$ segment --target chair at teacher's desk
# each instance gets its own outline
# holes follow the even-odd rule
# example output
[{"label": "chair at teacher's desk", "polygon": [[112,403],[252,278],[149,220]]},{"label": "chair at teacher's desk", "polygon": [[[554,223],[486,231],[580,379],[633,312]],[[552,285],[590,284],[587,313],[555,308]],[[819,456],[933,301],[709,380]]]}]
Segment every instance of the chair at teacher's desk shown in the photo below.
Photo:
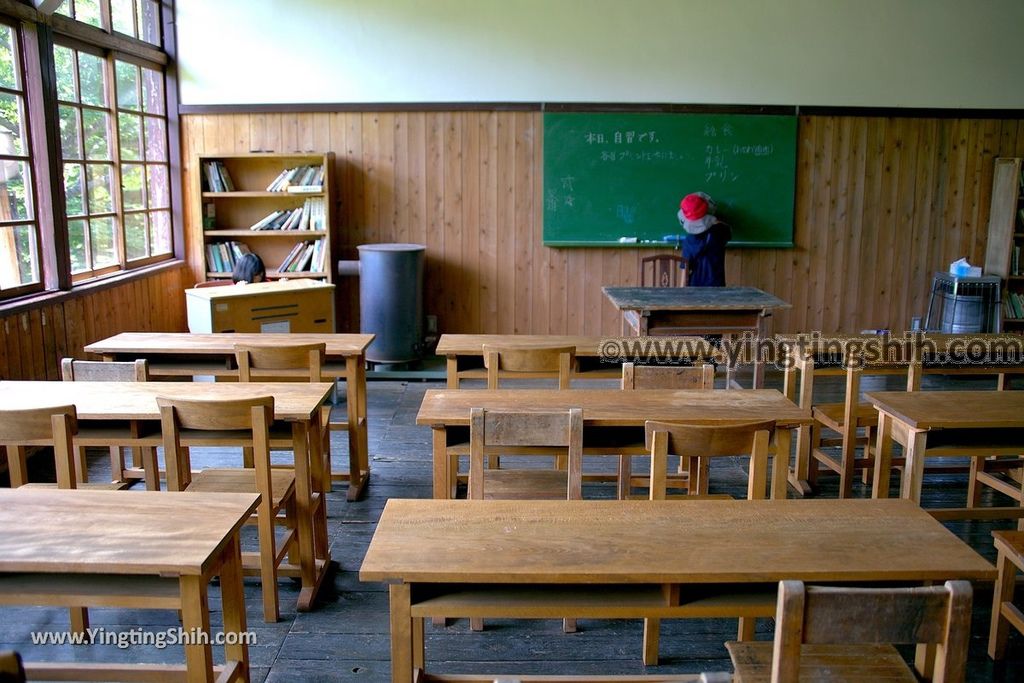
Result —
[{"label": "chair at teacher's desk", "polygon": [[[279,620],[279,601],[277,580],[282,562],[287,558],[294,559],[297,548],[296,486],[294,472],[286,469],[272,469],[270,465],[270,428],[274,415],[274,400],[271,395],[244,399],[218,400],[188,400],[156,397],[160,410],[169,491],[230,492],[260,493],[260,501],[255,515],[259,541],[259,553],[242,553],[244,573],[260,576],[265,621],[272,622]],[[254,467],[205,469],[192,474],[189,450],[190,446],[240,446],[252,449]],[[275,526],[280,523],[287,529],[283,539],[278,542]]]},{"label": "chair at teacher's desk", "polygon": [[964,681],[970,632],[972,589],[969,581],[948,581],[942,586],[901,588],[807,587],[802,581],[782,581],[779,585],[774,642],[726,642],[738,681],[762,681],[774,683],[792,683],[818,681],[914,681],[918,679],[893,644],[913,644],[935,646],[933,683],[959,683]]},{"label": "chair at teacher's desk", "polygon": [[675,254],[661,254],[642,258],[640,262],[640,270],[639,279],[641,287],[682,287],[688,285],[688,269],[686,260],[682,256]]}]

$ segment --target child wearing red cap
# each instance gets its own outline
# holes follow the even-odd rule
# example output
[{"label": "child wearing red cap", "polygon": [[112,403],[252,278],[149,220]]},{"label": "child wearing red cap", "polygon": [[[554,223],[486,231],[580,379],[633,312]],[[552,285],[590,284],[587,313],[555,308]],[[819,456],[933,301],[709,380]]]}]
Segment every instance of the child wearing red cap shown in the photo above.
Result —
[{"label": "child wearing red cap", "polygon": [[702,192],[689,194],[681,200],[678,216],[681,225],[686,232],[681,241],[682,253],[687,262],[690,286],[725,286],[725,246],[731,238],[731,228],[713,215],[714,203],[708,195]]}]

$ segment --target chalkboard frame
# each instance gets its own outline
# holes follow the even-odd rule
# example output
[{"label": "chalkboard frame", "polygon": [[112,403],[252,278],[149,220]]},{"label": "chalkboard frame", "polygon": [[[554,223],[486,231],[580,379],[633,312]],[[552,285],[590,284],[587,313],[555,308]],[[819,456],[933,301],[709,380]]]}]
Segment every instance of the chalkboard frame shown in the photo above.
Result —
[{"label": "chalkboard frame", "polygon": [[[544,114],[543,244],[548,247],[641,248],[665,248],[668,244],[660,237],[683,232],[674,216],[678,200],[684,192],[700,189],[708,191],[720,202],[718,215],[735,228],[730,248],[792,248],[794,244],[799,117],[795,110],[781,107],[763,111],[698,109],[647,109],[633,110],[575,109],[548,107]],[[606,130],[613,124],[640,129],[652,122],[668,126],[669,134],[682,135],[689,128],[702,128],[700,145],[733,141],[706,139],[708,129],[725,124],[742,130],[754,125],[767,125],[773,136],[770,141],[780,154],[780,159],[765,165],[772,184],[768,192],[774,214],[760,210],[755,214],[747,207],[755,201],[756,192],[740,197],[741,209],[726,190],[715,191],[714,182],[704,185],[698,175],[705,175],[695,158],[704,153],[697,148],[686,150],[685,170],[670,165],[684,163],[682,152],[664,171],[639,168],[638,173],[655,173],[656,178],[670,177],[675,173],[692,174],[671,190],[640,192],[649,195],[639,202],[650,204],[650,192],[657,192],[657,206],[666,205],[665,219],[658,210],[657,225],[649,224],[635,229],[612,218],[609,206],[599,205],[596,210],[605,214],[597,219],[588,214],[565,219],[565,210],[556,220],[552,217],[562,199],[553,185],[567,174],[582,176],[582,184],[599,183],[609,167],[589,147],[573,150],[570,145],[559,145],[559,153],[594,154],[585,161],[558,159],[554,151],[557,137],[569,131],[575,138],[583,129]],[[589,231],[594,223],[602,224],[594,238],[581,238],[579,232]],[[695,133],[690,131],[678,144],[689,145]],[[634,237],[637,241],[621,241],[610,233],[621,235]],[[607,137],[603,149],[617,149]],[[570,221],[569,229],[560,221]],[[747,219],[737,218],[745,212]],[[760,186],[764,177],[758,176]]]}]

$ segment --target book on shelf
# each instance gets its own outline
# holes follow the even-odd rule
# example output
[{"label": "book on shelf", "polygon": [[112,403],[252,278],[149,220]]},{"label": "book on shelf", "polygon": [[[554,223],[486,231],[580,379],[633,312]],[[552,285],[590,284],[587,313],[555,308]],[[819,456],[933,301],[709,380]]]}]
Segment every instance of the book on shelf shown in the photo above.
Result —
[{"label": "book on shelf", "polygon": [[326,250],[325,237],[318,240],[304,241],[296,244],[283,259],[277,269],[279,273],[314,272],[319,273],[323,272]]},{"label": "book on shelf", "polygon": [[203,175],[207,183],[208,191],[213,192],[232,192],[236,190],[229,172],[223,162],[214,160],[203,162]]},{"label": "book on shelf", "polygon": [[237,261],[243,254],[251,252],[245,243],[234,241],[226,241],[224,242],[211,242],[206,245],[207,270],[211,272],[232,272]]},{"label": "book on shelf", "polygon": [[304,165],[283,170],[267,187],[268,192],[310,193],[323,191],[323,183],[324,171],[322,166],[310,165]]},{"label": "book on shelf", "polygon": [[211,229],[216,227],[216,203],[212,201],[203,203],[202,212],[202,227],[205,229]]},{"label": "book on shelf", "polygon": [[271,230],[325,230],[324,220],[325,214],[322,198],[307,198],[302,207],[274,211],[250,226],[249,229],[254,231]]}]

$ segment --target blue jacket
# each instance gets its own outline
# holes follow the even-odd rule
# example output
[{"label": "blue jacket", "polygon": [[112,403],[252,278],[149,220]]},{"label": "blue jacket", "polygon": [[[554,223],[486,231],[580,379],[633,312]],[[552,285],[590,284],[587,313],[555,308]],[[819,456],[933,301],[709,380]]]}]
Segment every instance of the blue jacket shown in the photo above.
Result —
[{"label": "blue jacket", "polygon": [[690,272],[689,286],[725,286],[725,271],[724,264],[726,243],[731,239],[731,228],[725,223],[717,222],[706,231],[698,235],[686,234],[681,241],[682,253],[687,262],[687,266]]}]

